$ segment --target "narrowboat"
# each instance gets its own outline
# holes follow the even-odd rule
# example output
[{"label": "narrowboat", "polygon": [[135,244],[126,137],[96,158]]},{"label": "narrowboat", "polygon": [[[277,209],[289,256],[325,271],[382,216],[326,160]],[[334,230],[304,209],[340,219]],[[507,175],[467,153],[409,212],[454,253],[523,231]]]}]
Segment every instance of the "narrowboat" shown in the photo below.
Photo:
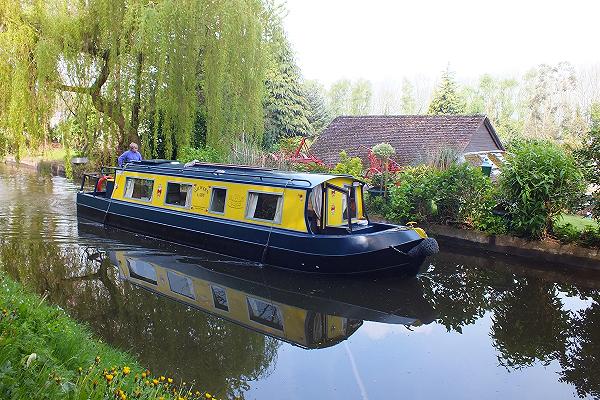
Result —
[{"label": "narrowboat", "polygon": [[[250,167],[193,162],[185,164],[166,160],[147,160],[127,163],[121,168],[104,168],[99,175],[84,174],[77,198],[78,216],[121,229],[266,265],[312,273],[329,274],[354,274],[390,270],[415,275],[426,257],[438,251],[437,243],[420,228],[371,222],[364,208],[363,183],[351,176],[292,172]],[[85,191],[88,183],[94,186]]]}]

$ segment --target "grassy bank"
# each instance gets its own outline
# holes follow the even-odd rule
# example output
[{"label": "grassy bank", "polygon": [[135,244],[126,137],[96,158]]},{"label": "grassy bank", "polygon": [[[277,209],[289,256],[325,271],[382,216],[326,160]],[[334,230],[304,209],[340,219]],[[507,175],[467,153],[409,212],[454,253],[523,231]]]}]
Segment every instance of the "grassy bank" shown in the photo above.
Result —
[{"label": "grassy bank", "polygon": [[7,399],[159,399],[176,399],[213,398],[210,394],[197,391],[189,384],[174,381],[168,377],[151,375],[150,371],[145,370],[128,354],[114,349],[95,338],[87,328],[73,320],[60,308],[46,304],[42,298],[29,292],[0,270],[0,399]]}]

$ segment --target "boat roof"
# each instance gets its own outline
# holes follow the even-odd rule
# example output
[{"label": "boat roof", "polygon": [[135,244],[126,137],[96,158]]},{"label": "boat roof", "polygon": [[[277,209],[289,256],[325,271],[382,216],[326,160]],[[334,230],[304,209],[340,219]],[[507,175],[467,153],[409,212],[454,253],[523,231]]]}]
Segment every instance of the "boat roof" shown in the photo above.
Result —
[{"label": "boat roof", "polygon": [[167,160],[143,160],[128,162],[122,169],[127,171],[196,178],[202,178],[214,180],[258,184],[270,186],[305,189],[309,189],[321,184],[333,178],[342,177],[355,179],[350,175],[325,174],[277,170],[268,168],[236,165],[196,162],[184,164],[177,161]]}]

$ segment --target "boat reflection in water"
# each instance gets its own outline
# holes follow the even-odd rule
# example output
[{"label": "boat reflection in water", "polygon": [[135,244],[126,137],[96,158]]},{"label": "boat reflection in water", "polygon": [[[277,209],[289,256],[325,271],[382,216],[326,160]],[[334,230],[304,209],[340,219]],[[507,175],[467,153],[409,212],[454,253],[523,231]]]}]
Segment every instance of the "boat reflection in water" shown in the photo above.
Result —
[{"label": "boat reflection in water", "polygon": [[198,257],[138,247],[132,250],[108,250],[111,263],[118,267],[121,277],[135,285],[230,321],[250,329],[305,348],[323,348],[335,345],[349,337],[366,321],[371,321],[412,326],[430,323],[434,320],[434,311],[424,298],[419,281],[389,278],[384,281],[356,279],[313,277],[298,273],[266,271],[257,265],[237,262],[232,260],[212,259],[210,255]]}]

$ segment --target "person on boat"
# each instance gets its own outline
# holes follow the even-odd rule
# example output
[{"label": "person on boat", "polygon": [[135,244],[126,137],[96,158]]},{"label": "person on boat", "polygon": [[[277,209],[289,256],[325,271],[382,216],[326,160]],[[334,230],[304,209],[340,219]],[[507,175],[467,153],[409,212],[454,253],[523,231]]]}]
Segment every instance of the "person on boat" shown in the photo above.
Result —
[{"label": "person on boat", "polygon": [[129,146],[129,150],[121,154],[118,158],[118,166],[121,167],[125,164],[131,161],[140,161],[143,159],[141,154],[138,150],[138,146],[137,144],[132,142]]}]

